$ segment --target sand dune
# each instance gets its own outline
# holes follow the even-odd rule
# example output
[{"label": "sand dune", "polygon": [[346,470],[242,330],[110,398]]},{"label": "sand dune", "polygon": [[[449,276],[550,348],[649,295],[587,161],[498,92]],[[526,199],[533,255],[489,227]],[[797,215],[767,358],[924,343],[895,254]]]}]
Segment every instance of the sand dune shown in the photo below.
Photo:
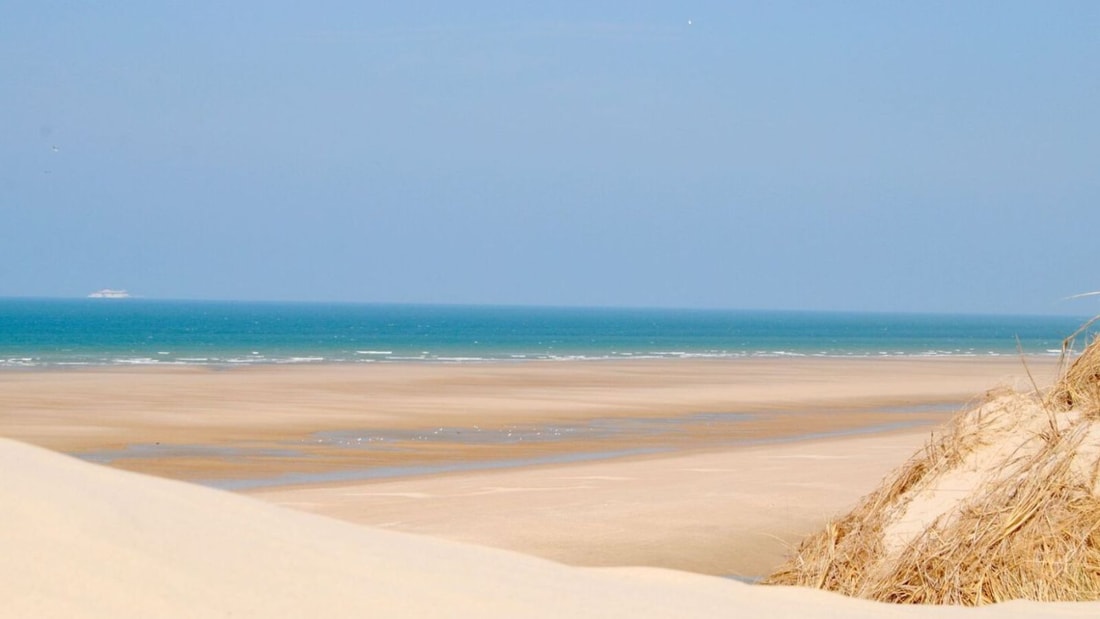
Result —
[{"label": "sand dune", "polygon": [[7,617],[305,617],[389,616],[398,617],[807,617],[1091,617],[1100,612],[1100,604],[1045,604],[1017,602],[975,609],[888,606],[809,589],[751,586],[724,579],[649,568],[576,568],[504,551],[368,528],[282,508],[225,492],[101,467],[9,440],[0,438],[0,501],[4,506],[0,540],[0,615]]}]

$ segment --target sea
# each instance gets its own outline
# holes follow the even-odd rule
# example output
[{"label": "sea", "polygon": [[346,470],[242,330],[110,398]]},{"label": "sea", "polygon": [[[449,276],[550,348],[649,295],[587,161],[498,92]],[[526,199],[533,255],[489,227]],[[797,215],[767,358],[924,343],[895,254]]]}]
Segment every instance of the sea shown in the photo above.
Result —
[{"label": "sea", "polygon": [[187,365],[220,366],[332,363],[472,363],[496,361],[676,358],[934,356],[1061,354],[1063,340],[1085,322],[1085,317],[673,309],[200,301],[132,299],[48,299],[0,298],[0,368],[141,365]]}]

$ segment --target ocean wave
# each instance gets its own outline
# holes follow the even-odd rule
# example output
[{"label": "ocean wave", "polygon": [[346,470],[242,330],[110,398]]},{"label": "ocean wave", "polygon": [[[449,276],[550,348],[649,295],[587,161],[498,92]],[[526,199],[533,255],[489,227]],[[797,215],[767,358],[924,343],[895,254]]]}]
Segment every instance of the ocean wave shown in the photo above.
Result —
[{"label": "ocean wave", "polygon": [[[494,354],[471,354],[426,351],[420,354],[395,354],[391,351],[378,351],[368,356],[358,351],[346,351],[342,354],[312,354],[310,350],[299,354],[262,354],[258,352],[242,355],[191,355],[178,357],[158,351],[146,354],[98,356],[86,355],[12,356],[0,359],[0,369],[67,367],[124,366],[226,366],[329,364],[433,364],[520,363],[546,361],[606,361],[693,360],[811,358],[819,359],[838,358],[850,359],[895,358],[965,358],[1014,356],[1019,353],[972,348],[942,349],[937,348],[915,351],[882,349],[865,351],[853,350],[824,350],[810,351],[783,349],[734,350],[676,350],[588,352],[504,351]],[[1031,356],[1055,356],[1063,353],[1060,349],[1049,348],[1027,354]]]},{"label": "ocean wave", "polygon": [[126,357],[124,358],[116,358],[112,360],[114,364],[121,365],[150,365],[162,363],[162,361],[148,357]]}]

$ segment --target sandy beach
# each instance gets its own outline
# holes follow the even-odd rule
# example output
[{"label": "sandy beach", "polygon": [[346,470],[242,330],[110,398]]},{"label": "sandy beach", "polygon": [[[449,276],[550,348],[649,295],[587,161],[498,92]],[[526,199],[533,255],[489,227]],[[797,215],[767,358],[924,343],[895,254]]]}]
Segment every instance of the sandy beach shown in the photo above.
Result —
[{"label": "sandy beach", "polygon": [[[321,471],[339,468],[514,458],[548,454],[647,449],[670,452],[893,429],[933,424],[995,384],[1026,385],[1024,362],[1015,357],[886,357],[882,358],[786,358],[499,363],[264,366],[226,369],[190,366],[0,372],[0,434],[68,453],[84,454],[114,466],[188,480],[263,478],[286,472]],[[1051,381],[1057,361],[1051,357],[1033,357],[1027,363],[1038,382]]]},{"label": "sandy beach", "polygon": [[753,580],[775,567],[805,534],[880,482],[882,476],[920,447],[928,434],[910,431],[878,436],[802,441],[708,453],[626,459],[386,481],[254,491],[249,494],[273,503],[371,526],[497,547],[580,566],[651,566]]},{"label": "sandy beach", "polygon": [[[773,616],[794,616],[807,600],[844,609],[846,617],[914,613],[815,592],[749,587],[719,575],[752,579],[775,567],[801,537],[856,501],[923,444],[932,429],[969,400],[998,385],[1024,387],[1031,382],[1018,358],[773,359],[489,364],[268,367],[239,369],[155,368],[0,373],[0,435],[13,440],[3,443],[5,502],[22,505],[7,530],[17,551],[1,562],[9,583],[26,582],[38,602],[22,596],[15,608],[44,610],[33,616],[62,616],[67,601],[54,599],[60,560],[47,551],[26,549],[14,529],[71,538],[80,560],[114,562],[116,553],[145,557],[190,583],[202,563],[221,564],[252,586],[300,577],[319,562],[325,564],[326,587],[293,595],[316,602],[324,592],[345,595],[356,579],[344,570],[387,570],[404,587],[418,586],[472,616],[505,616],[508,608],[529,616],[595,616],[631,611],[660,591],[674,601],[653,605],[638,616],[715,616],[735,605]],[[380,604],[403,616],[439,616],[438,607],[374,589],[354,593],[355,603]],[[146,515],[188,531],[121,530],[91,542],[80,514],[95,513],[97,527],[120,527],[111,518],[140,521]],[[1019,605],[1002,606],[996,616],[1072,615],[1088,605]],[[240,490],[237,494],[113,470],[26,447],[25,442],[119,469]],[[1055,358],[1029,358],[1026,365],[1039,385],[1049,384],[1057,370]],[[211,539],[210,553],[178,558],[179,534]],[[585,612],[542,599],[547,583],[568,590]],[[226,608],[268,608],[219,590]],[[149,604],[184,604],[183,589],[175,588]],[[236,540],[229,531],[255,519],[259,533]],[[293,549],[269,548],[268,535],[294,537]],[[117,584],[94,581],[85,591],[108,595]],[[332,549],[343,543],[367,556],[354,559]],[[153,553],[143,535],[155,537],[168,551]]]}]

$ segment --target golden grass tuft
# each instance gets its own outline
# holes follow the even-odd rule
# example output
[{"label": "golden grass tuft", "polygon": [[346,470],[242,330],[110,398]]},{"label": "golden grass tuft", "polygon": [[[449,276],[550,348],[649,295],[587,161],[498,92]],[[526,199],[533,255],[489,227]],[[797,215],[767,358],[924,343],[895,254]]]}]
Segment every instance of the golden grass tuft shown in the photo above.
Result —
[{"label": "golden grass tuft", "polygon": [[[1075,409],[1092,418],[1100,417],[1100,344],[1100,336],[1096,337],[1063,373],[1062,377],[1051,391],[1050,402],[1061,409]],[[1064,354],[1072,342],[1072,335],[1063,345]]]},{"label": "golden grass tuft", "polygon": [[981,402],[957,414],[928,444],[849,513],[803,541],[792,557],[762,582],[766,584],[809,586],[884,602],[979,605],[1021,598],[1043,601],[1100,600],[1100,364],[1099,337],[1067,368],[1047,394],[1026,394],[1004,390],[989,393]]}]

